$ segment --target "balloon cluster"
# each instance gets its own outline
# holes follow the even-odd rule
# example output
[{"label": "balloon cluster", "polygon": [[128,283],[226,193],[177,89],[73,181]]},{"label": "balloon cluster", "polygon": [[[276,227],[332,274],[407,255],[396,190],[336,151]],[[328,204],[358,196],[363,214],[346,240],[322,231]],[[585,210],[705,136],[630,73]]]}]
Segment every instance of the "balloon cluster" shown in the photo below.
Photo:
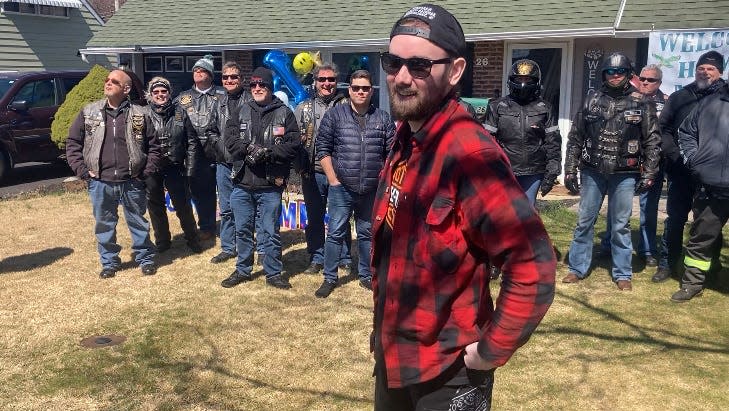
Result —
[{"label": "balloon cluster", "polygon": [[263,64],[274,72],[274,90],[287,92],[292,97],[293,105],[295,106],[309,97],[307,90],[302,85],[300,79],[306,76],[312,71],[314,67],[322,64],[321,58],[319,52],[314,53],[304,52],[299,53],[290,61],[288,55],[282,50],[270,50],[264,57]]}]

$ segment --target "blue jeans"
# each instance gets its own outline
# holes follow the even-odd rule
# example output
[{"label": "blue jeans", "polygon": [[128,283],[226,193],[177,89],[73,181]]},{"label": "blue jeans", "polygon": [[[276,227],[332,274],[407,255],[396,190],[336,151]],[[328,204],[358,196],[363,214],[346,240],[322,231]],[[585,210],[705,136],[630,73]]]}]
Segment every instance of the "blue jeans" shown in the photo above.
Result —
[{"label": "blue jeans", "polygon": [[[644,256],[658,256],[657,243],[657,218],[659,202],[663,187],[663,173],[660,172],[651,188],[647,192],[640,194],[639,198],[640,210],[640,217],[639,242],[636,249],[637,254]],[[609,251],[611,236],[611,225],[608,213],[608,221],[606,229],[606,233],[601,242],[601,248],[605,251]]]},{"label": "blue jeans", "polygon": [[116,228],[118,220],[118,205],[122,205],[127,225],[131,235],[132,245],[135,260],[140,266],[154,262],[155,249],[150,237],[149,224],[144,215],[146,211],[146,190],[143,182],[135,179],[122,182],[106,182],[91,178],[88,183],[88,190],[96,223],[94,229],[97,242],[97,248],[100,255],[100,261],[103,268],[118,269],[121,263],[119,255],[121,248],[116,242]]},{"label": "blue jeans", "polygon": [[216,167],[216,178],[218,194],[218,200],[220,211],[220,240],[221,250],[231,255],[236,255],[235,222],[233,212],[230,203],[230,197],[234,187],[231,177],[231,166],[224,163],[218,163]]},{"label": "blue jeans", "polygon": [[521,176],[516,176],[517,181],[520,185],[522,189],[525,193],[531,205],[534,206],[536,201],[537,194],[539,190],[544,174],[525,175]]},{"label": "blue jeans", "polygon": [[201,231],[213,233],[216,231],[216,176],[215,165],[205,158],[198,158],[194,175],[190,177],[190,187],[193,201],[198,218],[198,226]]},{"label": "blue jeans", "polygon": [[253,239],[256,216],[256,209],[260,210],[261,233],[265,234],[263,267],[267,278],[280,274],[283,266],[281,258],[282,249],[280,235],[280,224],[282,193],[282,189],[278,188],[246,189],[236,185],[231,195],[230,201],[234,216],[236,232],[236,242],[238,253],[236,268],[239,273],[250,275],[253,267],[255,246]]},{"label": "blue jeans", "polygon": [[[325,174],[321,173],[314,173],[313,177],[302,177],[302,189],[305,202],[307,221],[305,229],[305,234],[307,245],[307,250],[310,256],[311,263],[324,264],[325,226],[325,220],[327,200],[329,189],[329,184]],[[345,236],[345,241],[343,245],[340,264],[350,264],[352,260],[351,255],[351,227],[348,219]]]},{"label": "blue jeans", "polygon": [[375,196],[375,191],[363,194],[359,194],[349,190],[340,184],[336,186],[330,186],[328,196],[329,230],[325,243],[324,279],[330,282],[336,282],[338,277],[338,269],[341,259],[343,244],[349,227],[349,220],[352,213],[354,213],[359,255],[358,270],[359,278],[365,280],[371,278],[370,260],[371,248],[371,219]]},{"label": "blue jeans", "polygon": [[632,279],[632,246],[629,222],[632,211],[632,199],[638,174],[619,174],[605,175],[590,169],[581,171],[581,183],[579,212],[573,240],[570,246],[568,266],[570,271],[575,273],[580,278],[586,277],[591,264],[594,235],[594,226],[605,195],[608,195],[608,213],[611,224],[611,242],[612,264],[611,274],[614,281]]}]

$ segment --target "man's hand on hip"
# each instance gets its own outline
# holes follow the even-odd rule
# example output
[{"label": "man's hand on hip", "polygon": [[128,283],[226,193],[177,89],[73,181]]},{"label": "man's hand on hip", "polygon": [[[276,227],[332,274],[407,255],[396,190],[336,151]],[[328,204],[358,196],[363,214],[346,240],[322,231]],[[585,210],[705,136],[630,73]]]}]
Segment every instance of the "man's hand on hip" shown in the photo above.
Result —
[{"label": "man's hand on hip", "polygon": [[464,362],[466,367],[470,369],[479,370],[490,370],[496,368],[496,366],[489,362],[483,359],[478,352],[477,348],[478,342],[474,342],[465,347]]}]

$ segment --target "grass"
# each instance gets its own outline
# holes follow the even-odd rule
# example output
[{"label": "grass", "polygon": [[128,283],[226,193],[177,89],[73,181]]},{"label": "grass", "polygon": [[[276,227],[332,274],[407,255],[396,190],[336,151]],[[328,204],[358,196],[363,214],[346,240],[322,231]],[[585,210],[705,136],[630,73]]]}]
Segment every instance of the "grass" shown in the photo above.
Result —
[{"label": "grass", "polygon": [[[176,237],[171,251],[162,255],[159,274],[145,279],[129,260],[129,234],[121,221],[119,235],[125,268],[112,280],[100,280],[89,202],[83,191],[14,199],[0,202],[0,343],[0,409],[31,410],[371,410],[373,393],[372,360],[368,347],[372,316],[372,297],[352,280],[323,301],[312,296],[322,278],[302,274],[307,259],[301,231],[284,232],[284,262],[294,288],[287,292],[266,287],[262,277],[229,290],[218,285],[233,269],[232,262],[217,266],[207,262],[218,251],[213,247],[201,255],[188,254],[181,237]],[[576,285],[558,284],[554,304],[532,338],[496,375],[493,409],[616,410],[716,410],[729,408],[729,323],[726,319],[729,308],[727,269],[711,281],[704,296],[685,304],[672,304],[668,298],[677,288],[677,280],[655,285],[648,280],[654,271],[640,266],[636,259],[633,293],[618,292],[609,278],[607,262],[597,262],[590,278]],[[558,203],[544,203],[540,208],[559,255],[566,255],[576,215]],[[78,343],[88,335],[123,334],[127,341],[114,347],[87,349]],[[557,278],[567,273],[564,264],[559,264]],[[181,233],[174,218],[170,218],[174,233]],[[596,232],[604,231],[604,220],[600,218]]]}]

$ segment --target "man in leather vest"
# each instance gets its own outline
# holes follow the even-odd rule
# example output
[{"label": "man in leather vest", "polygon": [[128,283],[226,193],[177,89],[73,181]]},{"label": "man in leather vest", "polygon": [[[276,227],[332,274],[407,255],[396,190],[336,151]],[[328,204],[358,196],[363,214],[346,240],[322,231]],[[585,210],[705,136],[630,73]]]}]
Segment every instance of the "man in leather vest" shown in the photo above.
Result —
[{"label": "man in leather vest", "polygon": [[218,127],[218,110],[219,100],[225,97],[226,91],[221,87],[213,85],[213,65],[212,56],[207,55],[197,61],[193,67],[193,73],[194,85],[191,89],[181,92],[176,99],[177,103],[185,109],[196,131],[199,144],[196,156],[195,172],[190,179],[190,186],[192,197],[197,213],[201,240],[205,241],[214,239],[216,227],[216,179],[215,175],[216,147],[222,137]]},{"label": "man in leather vest", "polygon": [[[566,283],[576,283],[588,276],[591,263],[595,222],[605,196],[608,195],[608,214],[611,224],[612,278],[620,291],[632,291],[632,246],[629,222],[632,211],[632,196],[647,191],[654,184],[660,159],[660,138],[654,104],[650,104],[629,82],[632,75],[632,63],[624,54],[614,53],[606,58],[602,68],[603,86],[599,89],[588,93],[582,108],[578,111],[569,134],[565,162],[565,186],[573,193],[580,193],[579,215],[569,253],[569,273],[561,280]],[[581,173],[581,190],[577,178],[578,169]]]},{"label": "man in leather vest", "polygon": [[70,128],[66,144],[67,160],[75,175],[88,182],[88,188],[95,220],[95,232],[102,270],[99,276],[104,279],[114,277],[121,265],[119,254],[121,247],[116,242],[116,227],[118,220],[118,207],[121,203],[131,236],[135,261],[140,267],[143,275],[154,275],[157,269],[154,261],[155,248],[150,239],[149,224],[144,215],[146,209],[145,178],[157,171],[160,153],[159,143],[154,134],[154,128],[144,108],[130,102],[128,97],[132,87],[132,78],[122,70],[114,70],[109,73],[104,86],[105,99],[99,100],[85,106]]},{"label": "man in leather vest", "polygon": [[172,89],[169,81],[162,77],[153,77],[147,87],[148,114],[154,126],[154,131],[161,148],[161,159],[158,171],[148,176],[146,180],[148,207],[158,253],[162,253],[171,247],[171,236],[167,213],[167,205],[165,199],[165,188],[166,188],[190,249],[196,253],[201,253],[203,249],[199,242],[195,220],[190,202],[190,196],[187,179],[193,172],[197,139],[195,131],[185,111],[171,99]]},{"label": "man in leather vest", "polygon": [[[696,185],[692,178],[691,173],[684,163],[677,144],[679,127],[700,101],[723,87],[726,82],[721,78],[725,59],[717,51],[710,51],[700,56],[696,65],[695,81],[671,94],[660,116],[659,125],[663,141],[662,148],[664,167],[668,183],[666,207],[667,216],[664,222],[664,230],[662,234],[658,269],[651,279],[655,283],[667,281],[675,271],[680,270],[682,259],[684,228],[691,210],[696,190]],[[713,271],[721,267],[718,259],[723,242],[721,235],[714,246],[714,256]]]},{"label": "man in leather vest", "polygon": [[250,84],[253,99],[241,107],[237,118],[228,121],[225,134],[225,144],[232,157],[234,189],[230,197],[236,228],[236,243],[238,255],[235,270],[220,284],[227,289],[243,282],[252,280],[254,245],[253,240],[256,212],[260,212],[261,230],[266,234],[261,237],[264,242],[265,255],[263,261],[267,284],[280,289],[292,288],[287,278],[282,275],[280,224],[282,193],[285,188],[292,162],[296,156],[300,145],[299,129],[292,111],[273,95],[273,72],[260,66],[252,74]]},{"label": "man in leather vest", "polygon": [[[209,260],[214,264],[221,263],[237,256],[235,240],[235,223],[232,209],[230,205],[230,196],[234,187],[231,177],[232,169],[232,157],[226,148],[222,138],[219,138],[214,146],[216,166],[216,179],[220,212],[220,242],[221,252]],[[243,82],[240,65],[235,62],[226,62],[222,68],[222,84],[227,93],[219,99],[218,126],[219,130],[225,130],[225,125],[230,118],[237,118],[241,106],[252,100],[249,92],[243,88]]]},{"label": "man in leather vest", "polygon": [[[310,265],[304,272],[308,274],[318,274],[323,270],[324,262],[325,227],[324,222],[327,206],[327,200],[329,184],[319,161],[316,157],[316,147],[315,142],[321,121],[326,111],[338,104],[347,104],[347,97],[342,94],[337,94],[337,80],[338,72],[335,64],[328,62],[314,68],[313,74],[314,84],[316,95],[300,103],[294,111],[301,133],[302,145],[296,166],[301,176],[302,187],[307,213],[307,221],[305,232],[308,252],[310,256]],[[345,238],[339,265],[347,271],[351,266],[351,228]]]}]

